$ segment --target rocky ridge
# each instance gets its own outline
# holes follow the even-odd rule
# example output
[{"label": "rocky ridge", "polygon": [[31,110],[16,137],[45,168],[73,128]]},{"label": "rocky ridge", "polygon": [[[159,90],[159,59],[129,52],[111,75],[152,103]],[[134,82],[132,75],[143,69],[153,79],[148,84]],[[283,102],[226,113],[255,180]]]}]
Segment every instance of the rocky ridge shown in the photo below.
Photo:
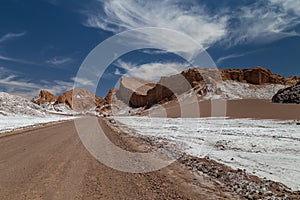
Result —
[{"label": "rocky ridge", "polygon": [[[291,85],[300,80],[300,78],[295,76],[287,78],[280,75],[274,74],[269,70],[262,67],[257,67],[250,69],[228,69],[224,70],[210,69],[204,69],[194,68],[183,71],[179,74],[167,77],[163,77],[156,83],[133,78],[122,78],[120,82],[120,88],[117,94],[120,99],[125,100],[124,102],[135,108],[141,107],[145,107],[147,108],[159,103],[169,101],[176,98],[175,96],[188,92],[193,88],[197,95],[203,97],[212,92],[212,91],[218,94],[222,92],[218,86],[219,82],[231,81],[248,84],[247,87],[251,89],[250,86],[254,89],[262,87],[262,86],[274,84],[274,88],[279,88],[279,89],[286,85]],[[275,85],[281,85],[281,87]],[[226,96],[226,94],[222,96]]]},{"label": "rocky ridge", "polygon": [[[193,68],[185,70],[178,74],[166,77],[162,77],[158,82],[154,82],[135,78],[122,77],[120,81],[120,85],[119,89],[111,89],[105,98],[101,98],[84,89],[73,89],[63,94],[58,97],[44,90],[40,91],[40,96],[35,102],[40,105],[45,104],[51,104],[56,107],[63,104],[75,111],[90,110],[94,110],[99,113],[107,113],[111,111],[111,102],[114,98],[120,100],[125,104],[133,108],[148,108],[155,104],[159,104],[173,100],[176,100],[178,96],[188,93],[196,94],[200,98],[206,99],[221,98],[244,98],[256,98],[271,99],[273,95],[279,90],[287,86],[295,84],[300,81],[300,77],[291,76],[287,78],[273,73],[269,70],[262,67],[256,67],[249,69],[224,69],[226,70]],[[286,92],[276,95],[280,96],[287,93]],[[275,96],[273,101],[276,102]],[[234,94],[229,94],[234,91]]]},{"label": "rocky ridge", "polygon": [[221,72],[223,80],[232,80],[240,82],[244,82],[256,85],[267,84],[275,84],[292,85],[296,83],[299,81],[299,77],[294,76],[286,78],[280,75],[275,74],[271,71],[265,68],[259,66],[254,68],[248,69],[231,69],[221,70]]},{"label": "rocky ridge", "polygon": [[[105,107],[105,105],[109,104],[108,100],[112,97],[107,96],[105,99],[99,97],[95,95],[91,92],[85,89],[81,88],[75,88],[64,93],[58,97],[51,93],[45,90],[41,90],[38,98],[34,99],[33,101],[37,104],[48,110],[59,111],[57,112],[62,112],[67,109],[67,110],[70,109],[71,111],[82,112],[95,111],[95,110],[101,113],[108,110]],[[108,94],[111,96],[111,92]]]}]

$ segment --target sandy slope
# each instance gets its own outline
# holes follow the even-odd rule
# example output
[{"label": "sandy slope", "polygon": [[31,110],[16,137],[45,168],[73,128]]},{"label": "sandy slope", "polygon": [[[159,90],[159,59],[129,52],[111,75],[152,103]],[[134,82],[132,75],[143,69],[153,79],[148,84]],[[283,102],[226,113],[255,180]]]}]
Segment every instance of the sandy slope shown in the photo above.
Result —
[{"label": "sandy slope", "polygon": [[[66,122],[57,125],[31,130],[15,135],[0,138],[0,199],[238,199],[238,197],[226,192],[224,188],[217,182],[206,176],[194,174],[183,165],[177,162],[159,171],[143,174],[134,174],[117,171],[107,167],[95,160],[85,149],[77,136],[73,122]],[[108,131],[108,137],[116,144],[124,149],[132,151],[138,151],[137,144],[141,142],[136,139],[122,134],[118,136],[106,126],[103,121],[100,121],[102,126]]]},{"label": "sandy slope", "polygon": [[[147,115],[156,116],[179,117],[220,117],[243,118],[266,119],[296,120],[300,120],[300,105],[294,104],[281,104],[273,103],[267,100],[255,99],[249,99],[227,100],[207,100],[199,102],[195,101],[191,98],[192,99],[186,99],[180,104],[174,101],[168,103],[161,106],[151,108],[150,110],[146,111],[141,115]],[[213,114],[212,107],[221,112]],[[194,110],[199,108],[199,112]]]}]

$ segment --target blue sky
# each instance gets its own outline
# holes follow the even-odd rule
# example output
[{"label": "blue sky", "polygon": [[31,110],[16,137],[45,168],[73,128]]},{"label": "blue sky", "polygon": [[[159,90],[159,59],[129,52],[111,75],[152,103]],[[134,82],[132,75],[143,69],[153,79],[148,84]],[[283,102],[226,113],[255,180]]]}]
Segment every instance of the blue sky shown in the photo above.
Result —
[{"label": "blue sky", "polygon": [[[117,33],[135,28],[152,27],[169,28],[183,33],[194,39],[207,51],[219,68],[249,68],[257,66],[262,66],[270,69],[274,72],[285,76],[300,75],[299,61],[300,57],[300,1],[294,0],[264,0],[260,1],[244,0],[229,0],[225,1],[217,0],[189,0],[185,1],[173,0],[160,1],[122,0],[103,1],[99,0],[0,0],[0,91],[23,95],[28,97],[36,95],[40,89],[47,89],[57,94],[72,88],[77,72],[81,64],[90,51],[103,41]],[[117,60],[106,70],[107,74],[97,90],[98,96],[104,96],[108,89],[113,86],[124,73],[134,69],[135,71],[129,74],[143,79],[145,72],[149,78],[155,79],[159,76],[173,73],[181,70],[184,60],[172,52],[172,47],[168,41],[162,41],[154,35],[150,36],[151,41],[158,41],[167,47],[168,52],[164,52],[154,49],[133,52],[125,55]],[[90,80],[84,79],[76,79],[83,86],[88,86],[92,84]],[[174,41],[173,45],[181,45],[185,48],[181,41]]]}]

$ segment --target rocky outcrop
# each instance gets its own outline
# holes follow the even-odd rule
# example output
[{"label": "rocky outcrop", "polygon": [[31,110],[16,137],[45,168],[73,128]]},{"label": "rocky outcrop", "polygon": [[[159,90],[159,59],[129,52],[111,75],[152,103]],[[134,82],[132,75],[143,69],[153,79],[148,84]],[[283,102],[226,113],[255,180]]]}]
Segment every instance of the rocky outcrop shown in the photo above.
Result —
[{"label": "rocky outcrop", "polygon": [[111,103],[114,95],[115,95],[118,90],[119,89],[113,88],[112,89],[111,88],[107,94],[104,99],[107,103]]},{"label": "rocky outcrop", "polygon": [[223,81],[224,80],[230,80],[247,83],[258,85],[265,84],[279,84],[288,85],[295,84],[298,80],[299,82],[299,78],[295,77],[292,77],[286,78],[280,75],[274,74],[269,70],[259,66],[254,68],[248,69],[230,69],[222,70],[221,72]]},{"label": "rocky outcrop", "polygon": [[39,104],[55,101],[55,104],[65,104],[75,111],[80,111],[95,108],[99,113],[110,111],[113,97],[134,108],[143,107],[151,107],[152,105],[176,99],[176,96],[193,90],[197,92],[198,96],[202,98],[209,93],[212,87],[216,87],[218,82],[229,80],[244,83],[252,84],[254,88],[267,84],[273,84],[290,85],[300,80],[300,77],[292,77],[286,78],[282,76],[273,74],[270,70],[260,67],[249,69],[230,69],[220,70],[212,68],[206,69],[194,68],[185,70],[178,74],[166,77],[162,77],[157,83],[140,79],[124,77],[121,79],[119,89],[111,89],[104,99],[98,97],[84,89],[75,89],[67,92],[58,97],[46,91],[40,91],[40,97],[37,102]]},{"label": "rocky outcrop", "polygon": [[140,79],[133,78],[123,77],[120,82],[120,87],[118,91],[116,93],[117,98],[121,100],[127,104],[132,106],[133,107],[142,107],[146,105],[147,105],[148,100],[147,93],[148,91],[156,86],[156,84],[152,82]]},{"label": "rocky outcrop", "polygon": [[106,115],[110,115],[109,114],[112,109],[111,103],[112,105],[113,101],[112,103],[113,99],[114,95],[115,96],[117,91],[119,90],[115,88],[112,88],[112,90],[111,88],[102,102],[98,104],[95,110],[99,113]]},{"label": "rocky outcrop", "polygon": [[120,82],[120,87],[117,93],[117,97],[126,103],[133,107],[149,107],[155,104],[163,102],[168,101],[175,98],[175,94],[181,94],[190,90],[196,87],[203,82],[200,69],[188,69],[179,74],[167,77],[163,77],[156,83],[139,79],[123,77]]},{"label": "rocky outcrop", "polygon": [[283,89],[279,90],[274,96],[273,95],[272,102],[277,103],[287,103],[296,104],[300,104],[300,80],[296,85]]},{"label": "rocky outcrop", "polygon": [[87,111],[91,110],[99,105],[106,103],[105,102],[105,100],[99,97],[87,90],[82,88],[82,89],[75,88],[62,94],[61,97],[60,95],[55,103],[56,104],[65,104],[69,106],[72,109],[79,112],[82,111]]},{"label": "rocky outcrop", "polygon": [[191,86],[184,76],[179,74],[173,76],[167,77],[163,77],[156,83],[139,79],[133,78],[129,78],[125,77],[121,79],[120,83],[120,87],[117,93],[118,98],[132,107],[149,107],[153,105],[161,102],[170,100],[174,98],[174,93],[178,93],[180,94],[192,88]]},{"label": "rocky outcrop", "polygon": [[222,79],[225,80],[231,80],[241,82],[246,82],[246,80],[244,80],[244,77],[243,70],[239,69],[225,69],[227,70],[223,70],[221,71]]},{"label": "rocky outcrop", "polygon": [[33,101],[39,105],[46,103],[55,103],[57,101],[58,97],[55,95],[45,90],[41,90],[39,94],[39,97],[35,100]]},{"label": "rocky outcrop", "polygon": [[[196,87],[203,82],[204,82],[203,71],[200,70],[202,69],[196,68],[192,68],[194,69],[189,69],[181,72],[181,75],[188,81],[190,85],[188,86],[184,86],[189,88],[186,88],[182,91],[184,92],[191,87],[195,88]],[[185,83],[184,85],[186,85]]]},{"label": "rocky outcrop", "polygon": [[125,77],[120,80],[120,88],[117,94],[118,98],[127,104],[133,107],[149,107],[154,104],[167,101],[174,99],[176,95],[179,95],[191,90],[193,88],[200,96],[205,96],[207,92],[206,84],[212,84],[223,81],[230,80],[245,83],[256,85],[273,84],[277,84],[288,85],[296,82],[300,78],[294,77],[287,78],[273,73],[269,70],[262,67],[257,67],[250,69],[232,69],[220,70],[211,68],[209,69],[200,69],[198,68],[188,69],[178,74],[166,77],[162,77],[157,83],[134,78],[129,78]]},{"label": "rocky outcrop", "polygon": [[168,101],[174,98],[174,93],[167,87],[163,85],[159,84],[155,84],[155,85],[153,88],[149,89],[146,95],[138,96],[137,92],[136,94],[135,92],[132,97],[130,102],[131,106],[136,107],[144,107],[148,108],[155,104],[156,104]]},{"label": "rocky outcrop", "polygon": [[244,70],[243,69],[244,79],[247,83],[259,85],[262,84],[268,84],[266,83],[273,84],[285,84],[285,78],[279,75],[273,74],[270,70],[260,67],[255,67],[257,68]]},{"label": "rocky outcrop", "polygon": [[60,110],[59,106],[63,104],[64,104],[70,109],[78,112],[91,111],[95,110],[96,111],[100,113],[108,111],[110,108],[110,102],[117,89],[113,88],[109,92],[104,99],[99,97],[95,95],[91,92],[87,90],[82,88],[82,89],[77,88],[71,90],[64,93],[58,97],[45,90],[41,90],[40,93],[39,98],[38,98],[32,101],[37,104],[42,105],[42,104],[50,110],[53,109],[56,111]]}]

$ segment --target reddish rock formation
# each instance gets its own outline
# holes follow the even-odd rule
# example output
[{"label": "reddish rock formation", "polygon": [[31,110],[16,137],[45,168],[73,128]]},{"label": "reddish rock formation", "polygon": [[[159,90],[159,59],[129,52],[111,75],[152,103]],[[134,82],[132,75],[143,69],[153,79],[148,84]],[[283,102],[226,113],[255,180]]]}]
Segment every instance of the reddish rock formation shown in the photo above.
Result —
[{"label": "reddish rock formation", "polygon": [[59,104],[63,103],[67,104],[70,108],[76,111],[88,111],[100,105],[105,103],[105,100],[95,95],[89,91],[85,89],[80,89],[76,88],[61,94],[63,95],[59,96],[55,104]]},{"label": "reddish rock formation", "polygon": [[98,104],[95,110],[99,113],[104,113],[108,114],[111,109],[112,109],[111,104],[112,104],[113,96],[117,94],[115,93],[119,90],[115,88],[112,88],[112,90],[111,88],[102,102]]},{"label": "reddish rock formation", "polygon": [[168,101],[174,98],[174,95],[172,91],[168,88],[163,85],[159,84],[155,84],[154,87],[153,87],[147,91],[146,95],[139,95],[138,93],[134,93],[131,99],[130,100],[130,105],[134,107],[142,107],[146,106],[148,108],[155,104],[157,104],[161,102],[162,101]]},{"label": "reddish rock formation", "polygon": [[300,79],[296,77],[292,77],[286,78],[280,75],[274,74],[269,70],[259,66],[254,68],[248,69],[242,69],[244,70],[238,69],[231,69],[221,70],[223,80],[230,80],[248,83],[257,85],[266,84],[278,84],[291,85],[296,83],[296,82]]},{"label": "reddish rock formation", "polygon": [[58,97],[46,91],[40,91],[40,97],[37,101],[38,104],[49,102],[56,102],[56,104],[65,103],[72,109],[78,111],[88,110],[96,107],[96,111],[102,113],[111,109],[111,100],[114,95],[125,103],[133,107],[149,107],[155,104],[168,101],[177,97],[175,96],[187,92],[193,88],[200,95],[205,96],[207,92],[207,88],[206,84],[226,80],[230,80],[258,85],[267,84],[284,84],[289,85],[297,83],[300,79],[299,77],[292,77],[286,78],[282,76],[273,74],[270,70],[260,67],[249,69],[230,69],[220,70],[211,68],[209,69],[201,69],[197,68],[185,70],[178,74],[167,77],[163,77],[156,83],[140,79],[123,77],[120,82],[120,89],[111,89],[104,99],[98,97],[84,89],[75,89],[67,92]]},{"label": "reddish rock formation", "polygon": [[39,105],[46,103],[53,103],[57,101],[58,97],[51,93],[45,90],[41,90],[39,94],[39,98],[34,102],[37,103]]},{"label": "reddish rock formation", "polygon": [[111,103],[113,97],[116,93],[118,90],[119,89],[113,88],[111,89],[110,89],[105,98],[104,98],[107,103]]},{"label": "reddish rock formation", "polygon": [[206,90],[205,84],[225,80],[230,80],[258,85],[265,84],[290,84],[300,79],[295,77],[286,78],[282,76],[273,74],[270,70],[260,67],[250,69],[232,69],[220,70],[209,68],[211,69],[200,69],[196,68],[183,71],[179,74],[167,77],[163,77],[156,83],[139,79],[131,78],[122,78],[120,84],[120,88],[117,94],[118,98],[133,107],[149,107],[162,101],[167,101],[174,98],[175,94],[181,94],[188,91],[193,88],[195,89],[204,88],[203,90],[198,90],[205,96]]},{"label": "reddish rock formation", "polygon": [[246,82],[246,80],[244,80],[244,75],[242,70],[240,69],[228,69],[224,70],[221,70],[222,79],[225,80],[231,80],[241,82]]},{"label": "reddish rock formation", "polygon": [[131,105],[134,107],[141,107],[146,105],[147,103],[147,92],[154,87],[155,87],[155,83],[148,81],[147,81],[140,79],[123,77],[120,82],[120,87],[118,91],[116,93],[117,98],[129,105]]},{"label": "reddish rock formation", "polygon": [[89,91],[85,89],[73,89],[64,93],[58,97],[45,90],[41,90],[40,93],[40,97],[36,100],[34,102],[40,105],[46,103],[53,103],[54,105],[61,104],[65,104],[71,108],[72,109],[79,112],[84,111],[91,111],[94,109],[99,112],[103,112],[109,110],[110,108],[109,102],[111,101],[112,97],[115,93],[116,89],[112,88],[104,99],[94,95],[94,94]]},{"label": "reddish rock formation", "polygon": [[272,83],[284,84],[284,77],[274,74],[269,70],[261,67],[255,67],[257,68],[243,70],[244,77],[244,81],[245,79],[247,83],[259,85],[261,84]]},{"label": "reddish rock formation", "polygon": [[189,82],[191,87],[193,87],[193,88],[198,86],[199,84],[200,83],[204,81],[203,75],[200,69],[194,68],[193,69],[189,69],[181,72],[181,76],[182,74],[188,82]]}]

